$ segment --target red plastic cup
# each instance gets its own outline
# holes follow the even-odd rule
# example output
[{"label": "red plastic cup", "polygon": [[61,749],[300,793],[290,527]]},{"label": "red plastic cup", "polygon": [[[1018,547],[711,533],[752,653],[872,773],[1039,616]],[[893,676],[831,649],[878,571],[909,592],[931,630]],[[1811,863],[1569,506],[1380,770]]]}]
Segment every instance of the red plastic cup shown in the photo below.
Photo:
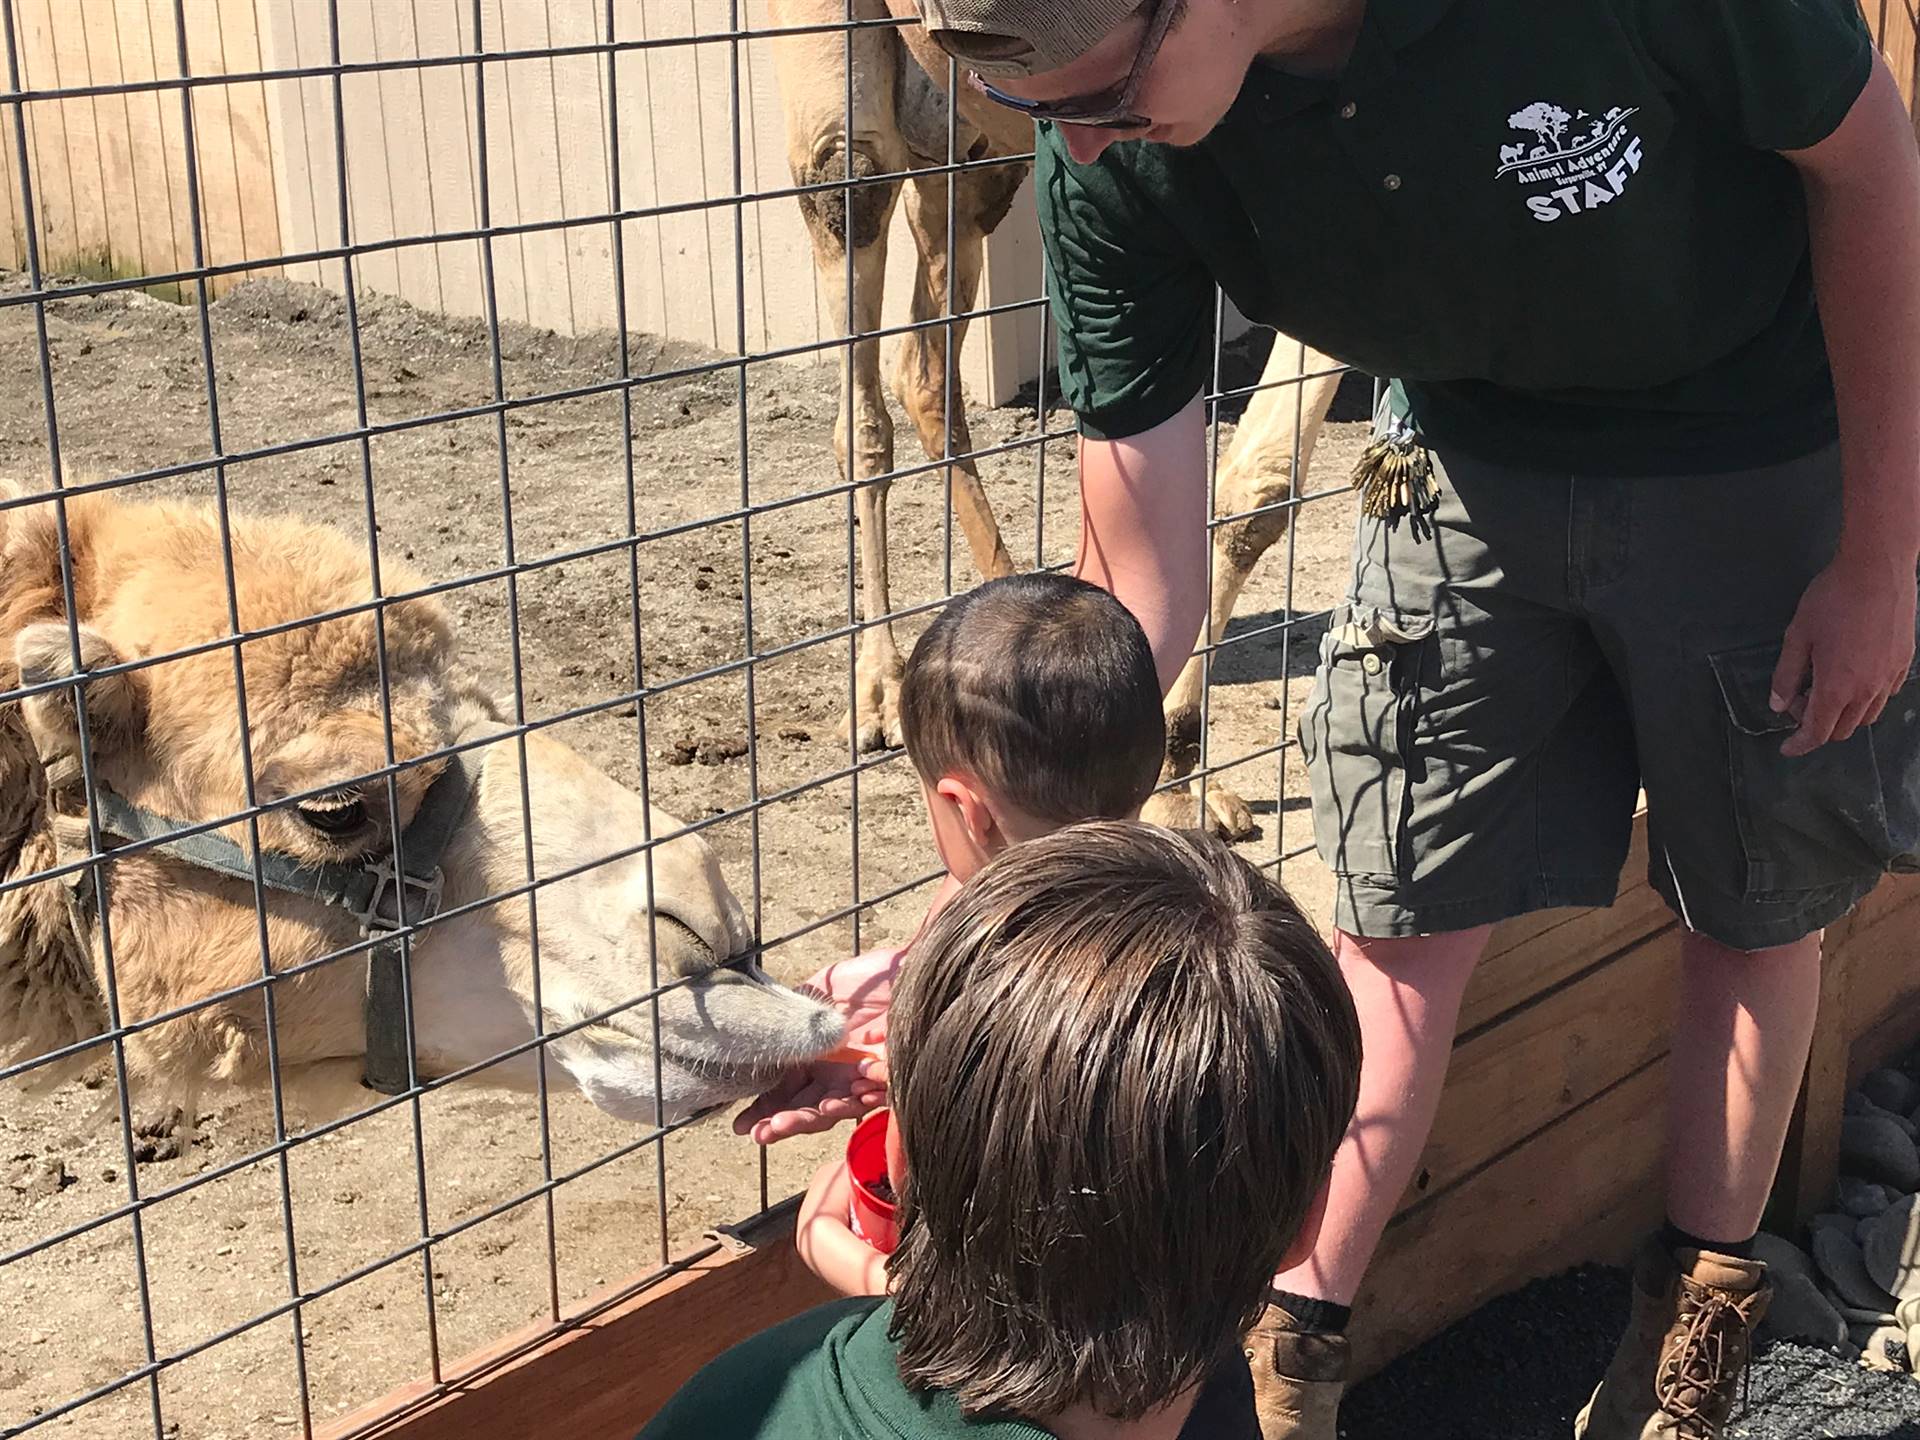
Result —
[{"label": "red plastic cup", "polygon": [[846,1163],[853,1191],[849,1220],[854,1233],[883,1255],[892,1253],[898,1242],[897,1209],[892,1199],[887,1164],[887,1136],[891,1112],[883,1107],[866,1116],[856,1127],[848,1143]]}]

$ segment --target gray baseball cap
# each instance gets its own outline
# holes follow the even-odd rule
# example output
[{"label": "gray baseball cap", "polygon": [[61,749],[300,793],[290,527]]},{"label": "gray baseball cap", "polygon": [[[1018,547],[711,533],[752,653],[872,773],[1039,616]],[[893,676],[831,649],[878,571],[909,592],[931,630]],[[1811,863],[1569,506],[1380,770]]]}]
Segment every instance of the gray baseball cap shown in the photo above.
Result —
[{"label": "gray baseball cap", "polygon": [[1061,68],[1086,53],[1140,9],[1143,0],[916,0],[930,38],[948,53],[983,76],[1020,76]]}]

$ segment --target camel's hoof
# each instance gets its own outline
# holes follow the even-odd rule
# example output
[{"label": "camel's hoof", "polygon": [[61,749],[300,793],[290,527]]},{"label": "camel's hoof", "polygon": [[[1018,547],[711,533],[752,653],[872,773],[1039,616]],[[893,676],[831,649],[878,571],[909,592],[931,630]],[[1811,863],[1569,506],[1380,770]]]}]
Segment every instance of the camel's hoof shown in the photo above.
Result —
[{"label": "camel's hoof", "polygon": [[[1209,833],[1234,841],[1253,838],[1258,832],[1248,807],[1237,795],[1215,784],[1206,786],[1205,827]],[[1143,808],[1141,819],[1164,828],[1190,830],[1200,828],[1202,820],[1199,796],[1190,788],[1164,791],[1152,796]]]},{"label": "camel's hoof", "polygon": [[1210,785],[1206,791],[1209,828],[1228,839],[1238,841],[1252,838],[1259,832],[1248,806],[1237,794],[1217,785]]},{"label": "camel's hoof", "polygon": [[902,747],[903,741],[900,709],[904,662],[889,645],[874,652],[862,652],[856,672],[854,711],[842,716],[836,731],[840,744],[847,745],[851,733],[858,733],[858,752],[867,753]]},{"label": "camel's hoof", "polygon": [[890,685],[871,687],[861,695],[857,715],[851,712],[843,715],[836,729],[836,735],[842,745],[846,745],[854,726],[858,726],[858,749],[861,754],[900,748],[904,742],[899,710],[900,683],[896,677]]},{"label": "camel's hoof", "polygon": [[185,1117],[183,1109],[177,1105],[165,1104],[134,1114],[134,1130],[137,1137],[154,1140],[174,1137]]},{"label": "camel's hoof", "polygon": [[[861,753],[871,753],[901,748],[904,742],[897,715],[890,718],[862,718],[858,734],[858,748]],[[848,743],[852,716],[844,714],[836,728],[836,736],[843,747]]]}]

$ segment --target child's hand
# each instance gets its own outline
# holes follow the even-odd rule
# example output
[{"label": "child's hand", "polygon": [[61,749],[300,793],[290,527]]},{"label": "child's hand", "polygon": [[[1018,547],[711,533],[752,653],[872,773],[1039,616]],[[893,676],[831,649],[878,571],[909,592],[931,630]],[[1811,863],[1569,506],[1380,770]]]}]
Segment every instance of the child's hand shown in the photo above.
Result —
[{"label": "child's hand", "polygon": [[848,1034],[840,1048],[791,1070],[736,1117],[732,1129],[764,1145],[796,1135],[822,1132],[844,1120],[860,1118],[885,1102],[885,1086],[861,1074],[869,1057],[884,1054],[891,989],[900,961],[900,950],[882,949],[828,965],[804,982],[822,994],[848,1017]]},{"label": "child's hand", "polygon": [[847,1015],[850,1030],[879,1024],[883,1034],[886,1013],[890,1004],[892,985],[898,973],[903,951],[897,948],[879,948],[850,959],[829,964],[807,982],[819,989]]},{"label": "child's hand", "polygon": [[733,1122],[733,1131],[765,1146],[796,1135],[824,1132],[844,1120],[861,1118],[884,1103],[886,1090],[862,1077],[862,1066],[847,1060],[819,1060],[797,1067],[752,1102]]},{"label": "child's hand", "polygon": [[802,1201],[796,1228],[796,1247],[804,1262],[823,1280],[844,1295],[884,1295],[889,1287],[886,1258],[853,1232],[847,1220],[852,1198],[852,1183],[843,1160],[837,1158],[818,1168]]}]

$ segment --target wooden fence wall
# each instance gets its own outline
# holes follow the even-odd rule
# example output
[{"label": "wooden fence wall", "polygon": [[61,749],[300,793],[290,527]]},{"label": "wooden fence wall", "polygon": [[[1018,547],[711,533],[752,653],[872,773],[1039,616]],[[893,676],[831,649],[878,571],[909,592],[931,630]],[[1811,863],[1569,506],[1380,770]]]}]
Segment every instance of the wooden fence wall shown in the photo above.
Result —
[{"label": "wooden fence wall", "polygon": [[1862,0],[1862,8],[1898,83],[1914,119],[1916,139],[1920,142],[1920,106],[1915,103],[1920,97],[1920,10],[1912,0]]},{"label": "wooden fence wall", "polygon": [[[446,65],[347,74],[341,82],[339,138],[332,76],[244,80],[191,91],[206,259],[338,288],[345,279],[339,260],[281,264],[279,260],[340,247],[340,152],[344,150],[351,243],[367,245],[481,228],[478,67]],[[617,118],[602,54],[502,61],[485,66],[489,218],[494,226],[530,226],[611,213],[611,124],[619,122],[621,209],[684,205],[791,186],[770,40],[739,45],[739,183],[734,182],[733,45],[720,41],[622,52]],[[179,88],[33,102],[24,108],[43,267],[60,274],[163,275],[193,268],[185,121]],[[740,206],[722,205],[624,223],[627,325],[634,331],[732,352],[764,350],[813,345],[844,333],[817,283],[810,242],[795,199],[786,196]],[[17,0],[15,35],[23,87],[29,91],[328,66],[334,53],[328,5],[319,0],[183,0],[187,65],[182,71],[174,0]],[[571,334],[612,331],[616,324],[611,226],[604,223],[502,235],[493,244],[501,319]],[[338,0],[339,56],[346,65],[471,54],[476,46],[468,0]],[[381,250],[357,260],[357,284],[432,311],[471,317],[485,313],[480,242],[466,239]],[[608,39],[601,0],[484,0],[481,20],[488,52],[588,45]],[[980,326],[963,357],[962,378],[977,398],[997,404],[1037,373],[1044,342],[1042,315],[1035,310]],[[1029,186],[989,248],[983,303],[1004,304],[1040,294],[1040,254]],[[729,7],[720,0],[617,0],[612,38],[657,41],[727,30]],[[890,239],[885,324],[905,323],[915,253],[901,207]],[[0,178],[13,198],[0,228],[0,266],[25,263],[10,108],[5,109]],[[769,28],[765,0],[740,6],[745,29]],[[216,294],[246,276],[217,277]]]},{"label": "wooden fence wall", "polygon": [[[95,95],[0,108],[0,182],[7,190],[6,216],[0,223],[0,265],[23,267],[26,254],[15,126],[24,123],[41,262],[48,271],[99,278],[184,271],[195,266],[184,109],[178,88]],[[173,0],[16,0],[14,44],[22,89],[39,90],[139,84],[194,74],[258,72],[263,62],[253,0],[191,0],[184,6],[186,70],[182,68],[179,25]],[[264,83],[210,86],[194,93],[193,112],[206,263],[217,265],[277,256],[281,251],[273,135]]]}]

